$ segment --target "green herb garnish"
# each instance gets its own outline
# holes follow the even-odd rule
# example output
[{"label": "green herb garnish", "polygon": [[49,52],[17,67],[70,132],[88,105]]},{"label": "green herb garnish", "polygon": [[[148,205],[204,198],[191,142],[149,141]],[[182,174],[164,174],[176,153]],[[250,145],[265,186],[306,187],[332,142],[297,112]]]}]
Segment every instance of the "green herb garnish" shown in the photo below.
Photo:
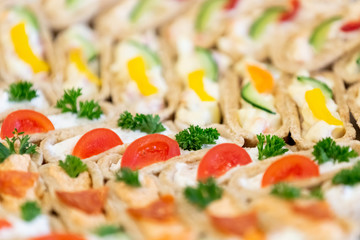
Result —
[{"label": "green herb garnish", "polygon": [[13,83],[9,86],[9,90],[7,91],[9,95],[9,101],[17,102],[24,101],[30,101],[38,96],[36,90],[34,89],[32,89],[33,84],[30,82],[24,81],[20,81],[22,82]]},{"label": "green herb garnish", "polygon": [[360,162],[358,162],[350,169],[344,169],[339,172],[333,177],[332,182],[334,184],[341,184],[348,185],[352,186],[360,182]]},{"label": "green herb garnish", "polygon": [[116,174],[116,181],[122,181],[128,185],[134,187],[140,187],[141,185],[139,179],[139,175],[138,171],[133,171],[129,168],[121,168]]},{"label": "green herb garnish", "polygon": [[[7,136],[4,141],[6,141],[8,146],[3,145],[5,144],[0,143],[0,163],[1,163],[12,154],[33,154],[37,153],[35,144],[29,142],[30,138],[28,135],[20,136],[21,135],[25,133],[23,132],[18,133],[17,129],[15,129],[13,133],[14,135],[10,140]],[[16,150],[16,146],[15,146],[17,141],[19,142],[19,147],[17,152]]]},{"label": "green herb garnish", "polygon": [[121,114],[118,120],[118,126],[124,129],[137,130],[150,134],[162,132],[166,130],[165,128],[160,121],[160,117],[158,115],[144,114],[136,114],[134,117],[130,112],[126,111],[125,112]]},{"label": "green herb garnish", "polygon": [[271,194],[275,195],[278,197],[290,200],[293,199],[299,198],[301,195],[301,191],[300,189],[289,185],[290,184],[283,183],[279,183],[274,185],[271,191]]},{"label": "green herb garnish", "polygon": [[220,135],[216,128],[206,128],[204,129],[198,126],[189,125],[191,126],[175,135],[176,140],[181,148],[185,150],[197,150],[201,149],[204,144],[215,144]]},{"label": "green herb garnish", "polygon": [[353,158],[358,156],[357,151],[356,153],[353,149],[352,151],[349,146],[341,146],[337,145],[335,141],[332,138],[328,137],[319,141],[313,148],[314,149],[312,153],[315,158],[315,160],[318,164],[322,164],[326,162],[332,161],[335,163],[345,162],[349,162],[350,158]]},{"label": "green herb garnish", "polygon": [[80,173],[84,172],[88,169],[86,164],[84,164],[82,160],[79,158],[75,156],[71,155],[67,155],[65,161],[59,161],[59,166],[72,178],[76,178],[78,177]]},{"label": "green herb garnish", "polygon": [[287,148],[283,148],[286,144],[284,140],[281,138],[275,135],[272,136],[268,135],[264,136],[263,134],[258,134],[260,135],[257,135],[258,142],[257,146],[258,152],[258,159],[261,160],[276,156],[281,155],[287,152],[288,150]]},{"label": "green herb garnish", "polygon": [[112,235],[120,233],[124,233],[124,229],[122,227],[111,225],[104,225],[102,226],[101,226],[95,230],[95,234],[101,237],[106,237],[104,236]]},{"label": "green herb garnish", "polygon": [[324,199],[323,193],[320,187],[315,187],[317,188],[313,188],[310,192],[310,196],[317,199],[322,200]]},{"label": "green herb garnish", "polygon": [[28,201],[21,205],[21,213],[22,219],[28,222],[32,221],[34,219],[39,215],[41,214],[41,210],[37,202],[33,201]]},{"label": "green herb garnish", "polygon": [[[89,101],[84,101],[86,102],[80,101],[78,103],[78,98],[82,95],[81,88],[76,89],[74,88],[69,90],[65,90],[62,98],[58,100],[55,107],[61,109],[62,113],[70,112],[78,115],[78,117],[83,118],[87,118],[91,120],[94,119],[99,119],[101,115],[103,112],[99,104],[93,100]],[[79,103],[79,108],[78,106]]]},{"label": "green herb garnish", "polygon": [[209,178],[204,182],[199,182],[197,187],[196,188],[190,187],[186,187],[184,191],[184,194],[187,199],[192,203],[196,205],[200,208],[203,209],[209,205],[212,202],[222,197],[223,189],[218,186],[213,178]]}]

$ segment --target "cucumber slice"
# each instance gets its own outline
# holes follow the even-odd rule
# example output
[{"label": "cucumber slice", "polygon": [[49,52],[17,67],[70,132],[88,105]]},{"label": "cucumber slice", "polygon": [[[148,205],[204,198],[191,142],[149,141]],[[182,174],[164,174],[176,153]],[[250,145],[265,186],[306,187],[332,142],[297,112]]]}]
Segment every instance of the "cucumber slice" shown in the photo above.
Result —
[{"label": "cucumber slice", "polygon": [[326,41],[331,25],[336,21],[340,20],[341,18],[340,16],[336,16],[328,19],[319,24],[313,31],[313,32],[309,40],[309,42],[313,47],[316,51],[320,50]]},{"label": "cucumber slice", "polygon": [[75,6],[81,1],[77,0],[66,0],[66,7],[71,8],[77,7]]},{"label": "cucumber slice", "polygon": [[130,20],[132,23],[136,23],[140,18],[146,10],[148,10],[150,6],[153,1],[154,0],[138,0],[137,4],[135,6],[132,10],[130,14]]},{"label": "cucumber slice", "polygon": [[359,68],[360,66],[360,54],[356,59],[356,63]]},{"label": "cucumber slice", "polygon": [[159,56],[152,50],[147,46],[143,44],[133,40],[128,40],[130,41],[126,42],[138,50],[141,55],[145,58],[145,60],[149,67],[150,68],[160,65],[161,65],[161,62]]},{"label": "cucumber slice", "polygon": [[267,25],[272,22],[278,19],[280,14],[284,12],[286,8],[278,6],[274,6],[276,7],[271,7],[265,10],[261,16],[256,19],[250,27],[249,34],[252,39],[256,40],[260,38],[266,29]]},{"label": "cucumber slice", "polygon": [[80,35],[75,35],[76,40],[78,40],[81,45],[83,49],[88,62],[92,62],[93,61],[97,58],[98,54],[98,52],[96,48],[92,43],[92,42]]},{"label": "cucumber slice", "polygon": [[12,8],[12,12],[13,11],[19,16],[23,19],[24,19],[26,23],[30,24],[34,29],[39,30],[39,23],[34,13],[29,9],[23,6],[16,6]]},{"label": "cucumber slice", "polygon": [[225,0],[206,0],[201,6],[195,21],[195,29],[197,32],[201,32],[205,31],[208,25],[209,21],[209,20],[214,12],[217,10],[222,9],[224,5],[227,1]]},{"label": "cucumber slice", "polygon": [[253,106],[257,108],[267,112],[271,114],[276,114],[275,110],[272,105],[271,105],[262,98],[261,94],[259,94],[252,84],[249,82],[242,88],[241,93],[242,98],[247,102]]},{"label": "cucumber slice", "polygon": [[299,81],[303,83],[308,84],[315,88],[320,88],[323,93],[326,97],[331,98],[333,97],[333,93],[331,89],[324,83],[316,79],[309,77],[302,76],[298,76],[297,79]]},{"label": "cucumber slice", "polygon": [[218,80],[218,66],[214,58],[213,57],[211,52],[207,49],[199,47],[196,47],[195,51],[205,69],[206,76],[214,82],[217,82]]}]

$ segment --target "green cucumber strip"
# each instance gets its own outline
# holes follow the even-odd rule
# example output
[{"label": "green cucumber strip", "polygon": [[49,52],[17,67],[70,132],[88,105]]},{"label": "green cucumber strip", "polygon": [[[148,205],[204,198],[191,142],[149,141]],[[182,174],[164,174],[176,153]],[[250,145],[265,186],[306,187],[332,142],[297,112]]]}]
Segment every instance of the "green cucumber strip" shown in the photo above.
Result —
[{"label": "green cucumber strip", "polygon": [[333,93],[331,89],[331,88],[328,87],[328,85],[314,78],[302,76],[298,76],[297,79],[299,81],[305,84],[308,84],[315,88],[320,88],[323,93],[326,97],[331,98],[333,97]]},{"label": "green cucumber strip", "polygon": [[278,19],[281,13],[285,12],[285,7],[276,6],[275,7],[271,7],[265,10],[261,16],[256,19],[250,27],[249,34],[252,39],[256,40],[260,38],[265,31],[268,24]]},{"label": "green cucumber strip", "polygon": [[272,106],[265,101],[261,95],[262,94],[259,94],[251,82],[249,82],[242,88],[241,92],[241,96],[244,100],[250,104],[255,107],[271,114],[276,114],[276,113]]},{"label": "green cucumber strip", "polygon": [[324,21],[317,26],[313,31],[311,36],[310,37],[309,42],[313,47],[316,50],[314,51],[319,51],[322,47],[326,41],[328,36],[328,33],[333,22],[340,20],[342,18],[339,16],[334,16]]},{"label": "green cucumber strip", "polygon": [[23,6],[16,6],[12,8],[12,12],[13,10],[19,16],[24,19],[26,23],[30,24],[34,29],[39,30],[40,27],[37,18],[33,12],[29,9]]},{"label": "green cucumber strip", "polygon": [[212,55],[211,51],[207,49],[199,47],[196,47],[195,52],[196,50],[197,55],[199,58],[205,70],[205,73],[208,78],[214,82],[217,82],[218,80],[218,66],[215,60]]},{"label": "green cucumber strip", "polygon": [[227,1],[225,0],[206,0],[201,6],[197,15],[195,22],[195,29],[197,32],[201,32],[205,31],[208,25],[210,19],[214,12],[216,12],[216,10],[222,9],[224,5]]},{"label": "green cucumber strip", "polygon": [[356,64],[357,64],[359,68],[360,66],[360,55],[359,55],[356,60]]},{"label": "green cucumber strip", "polygon": [[138,0],[137,4],[135,6],[132,10],[129,17],[130,17],[130,21],[133,23],[136,23],[147,9],[148,9],[152,0]]},{"label": "green cucumber strip", "polygon": [[140,54],[144,57],[146,62],[148,66],[148,68],[151,68],[162,64],[161,63],[159,56],[151,49],[148,46],[138,42],[134,40],[130,40],[126,42],[138,50]]},{"label": "green cucumber strip", "polygon": [[75,37],[79,42],[81,45],[83,49],[88,62],[94,61],[97,57],[98,56],[98,52],[95,47],[93,43],[92,45],[92,42],[80,35],[75,35]]},{"label": "green cucumber strip", "polygon": [[81,1],[77,0],[66,0],[66,7],[71,8],[76,7],[76,5]]}]

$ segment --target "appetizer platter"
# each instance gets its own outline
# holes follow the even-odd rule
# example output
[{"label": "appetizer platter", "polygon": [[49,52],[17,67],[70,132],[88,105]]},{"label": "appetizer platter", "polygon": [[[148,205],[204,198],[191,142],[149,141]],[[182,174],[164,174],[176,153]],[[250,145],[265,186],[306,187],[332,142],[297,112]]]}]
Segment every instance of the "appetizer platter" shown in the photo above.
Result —
[{"label": "appetizer platter", "polygon": [[360,236],[360,91],[360,1],[351,0],[47,0],[0,0],[0,240],[284,240],[358,240]]}]

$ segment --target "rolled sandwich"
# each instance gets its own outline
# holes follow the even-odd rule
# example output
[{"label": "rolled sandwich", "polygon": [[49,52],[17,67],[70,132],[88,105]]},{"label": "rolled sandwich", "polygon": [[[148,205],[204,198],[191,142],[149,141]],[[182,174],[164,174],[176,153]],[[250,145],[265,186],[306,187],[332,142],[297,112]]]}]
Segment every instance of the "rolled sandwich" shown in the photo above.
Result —
[{"label": "rolled sandwich", "polygon": [[356,45],[356,47],[350,50],[345,54],[336,62],[334,63],[333,67],[334,73],[346,82],[344,83],[350,84],[354,83],[359,82],[360,78],[360,47]]},{"label": "rolled sandwich", "polygon": [[125,109],[133,113],[158,114],[162,120],[168,118],[174,111],[178,102],[179,88],[179,82],[174,75],[170,66],[170,59],[163,47],[163,44],[153,30],[149,30],[143,33],[135,35],[125,39],[114,38],[104,49],[104,58],[107,62],[107,66],[106,71],[110,71],[106,75],[105,82],[110,82],[111,88],[111,95],[113,102],[122,109]]},{"label": "rolled sandwich", "polygon": [[108,79],[103,78],[101,67],[103,66],[102,59],[100,56],[100,41],[98,36],[91,30],[89,26],[82,24],[74,25],[59,33],[54,44],[57,63],[56,68],[56,82],[59,95],[60,97],[64,89],[78,88],[82,88],[83,92],[82,98],[103,99],[107,98],[109,95],[109,86]]},{"label": "rolled sandwich", "polygon": [[235,134],[240,135],[246,139],[248,145],[255,145],[257,141],[256,134],[262,133],[276,135],[283,138],[288,135],[290,127],[287,114],[287,108],[288,97],[281,86],[284,81],[284,74],[274,68],[270,65],[256,61],[248,59],[238,63],[236,67],[239,75],[228,74],[226,78],[227,81],[223,81],[221,85],[222,97],[222,103],[224,115],[224,121],[231,129]]},{"label": "rolled sandwich", "polygon": [[34,81],[45,80],[50,81],[54,63],[54,59],[50,36],[47,27],[38,11],[38,5],[23,1],[4,1],[0,7],[2,18],[0,26],[1,37],[0,40],[0,47],[2,54],[0,61],[0,66],[3,79],[8,82],[14,82],[20,80]]},{"label": "rolled sandwich", "polygon": [[349,4],[345,10],[339,8],[338,12],[331,15],[325,14],[314,24],[308,27],[285,34],[281,34],[278,41],[274,41],[271,47],[271,58],[275,66],[286,72],[295,73],[301,70],[305,69],[309,71],[314,71],[324,68],[348,51],[352,49],[359,44],[359,37],[360,31],[356,28],[351,27],[353,23],[358,21],[358,3]]},{"label": "rolled sandwich", "polygon": [[325,137],[331,137],[337,141],[350,140],[355,137],[355,131],[349,119],[349,111],[346,102],[344,85],[342,81],[332,73],[326,72],[319,72],[311,74],[305,72],[299,73],[292,78],[287,85],[288,93],[294,103],[289,104],[288,113],[290,124],[291,137],[295,140],[299,147],[304,149],[310,147],[316,142]]},{"label": "rolled sandwich", "polygon": [[350,87],[347,91],[347,97],[346,95],[348,105],[350,109],[350,110],[354,117],[357,125],[360,126],[360,94],[359,90],[360,88],[360,84],[357,83]]},{"label": "rolled sandwich", "polygon": [[[156,28],[172,19],[187,9],[193,2],[188,0],[184,1],[170,0],[171,1],[157,0],[122,0],[111,8],[101,13],[97,18],[94,25],[101,35],[120,36],[124,37],[125,36],[149,29]],[[118,24],[113,24],[115,22]]]}]

